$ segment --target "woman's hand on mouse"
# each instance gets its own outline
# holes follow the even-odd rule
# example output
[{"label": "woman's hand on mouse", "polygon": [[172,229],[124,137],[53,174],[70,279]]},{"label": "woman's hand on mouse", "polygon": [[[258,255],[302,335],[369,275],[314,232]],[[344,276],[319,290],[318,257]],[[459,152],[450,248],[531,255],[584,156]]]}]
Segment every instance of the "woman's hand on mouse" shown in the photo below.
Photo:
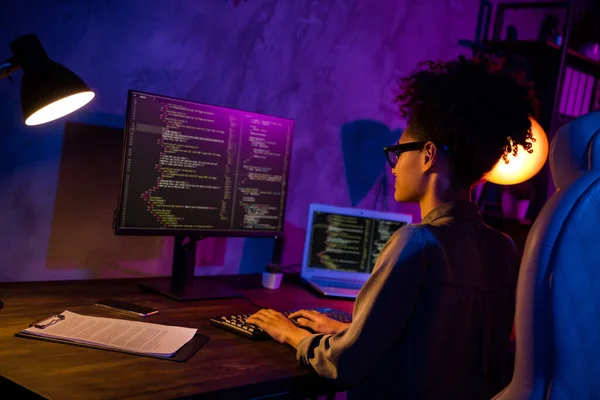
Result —
[{"label": "woman's hand on mouse", "polygon": [[289,315],[289,319],[295,319],[298,325],[309,328],[315,332],[329,334],[335,334],[347,328],[351,324],[337,321],[326,316],[318,312],[311,310],[300,310]]}]

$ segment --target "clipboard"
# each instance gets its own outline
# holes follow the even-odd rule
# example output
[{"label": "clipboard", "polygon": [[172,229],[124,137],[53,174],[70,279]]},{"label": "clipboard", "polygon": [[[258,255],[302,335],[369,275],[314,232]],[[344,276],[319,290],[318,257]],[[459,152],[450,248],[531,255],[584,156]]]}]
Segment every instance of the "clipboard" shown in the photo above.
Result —
[{"label": "clipboard", "polygon": [[[53,342],[77,346],[117,352],[139,356],[178,362],[186,362],[201,348],[210,340],[209,336],[197,333],[185,344],[178,350],[169,357],[162,356],[153,354],[133,352],[116,348],[87,343],[76,342],[65,339],[47,337],[29,334],[23,331],[15,333],[16,337]],[[35,326],[36,328],[43,329],[56,323],[62,320],[60,314],[31,323],[30,327]],[[41,321],[50,321],[43,325]]]}]

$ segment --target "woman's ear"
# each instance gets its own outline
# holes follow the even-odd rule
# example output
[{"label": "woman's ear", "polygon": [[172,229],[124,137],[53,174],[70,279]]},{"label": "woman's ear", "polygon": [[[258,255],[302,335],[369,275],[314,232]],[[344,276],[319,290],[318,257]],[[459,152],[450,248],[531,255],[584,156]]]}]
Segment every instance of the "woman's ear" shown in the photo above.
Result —
[{"label": "woman's ear", "polygon": [[423,154],[423,172],[428,171],[436,165],[437,159],[437,149],[436,145],[431,142],[427,142],[424,147],[422,154]]}]

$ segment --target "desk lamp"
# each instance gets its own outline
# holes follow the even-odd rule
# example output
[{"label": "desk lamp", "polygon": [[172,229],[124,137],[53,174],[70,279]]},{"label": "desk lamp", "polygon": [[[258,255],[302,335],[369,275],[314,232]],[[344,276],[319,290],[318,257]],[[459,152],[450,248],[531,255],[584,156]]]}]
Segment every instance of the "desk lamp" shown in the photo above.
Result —
[{"label": "desk lamp", "polygon": [[[50,59],[36,36],[31,34],[19,37],[9,45],[14,56],[0,63],[0,79],[7,77],[19,69],[24,70],[21,85],[21,106],[26,125],[30,126],[43,124],[57,119],[71,113],[80,108],[92,100],[95,94],[90,89],[78,76],[68,69]],[[0,310],[4,304],[0,299]]]},{"label": "desk lamp", "polygon": [[508,154],[508,164],[501,158],[494,168],[485,176],[485,180],[500,185],[513,185],[521,183],[531,178],[539,172],[545,163],[548,155],[548,139],[543,129],[536,120],[530,117],[532,126],[531,130],[534,141],[532,141],[532,153],[528,153],[520,144],[518,147],[518,152],[516,156]]},{"label": "desk lamp", "polygon": [[[530,116],[532,137],[532,153],[527,152],[520,144],[516,156],[511,153],[507,155],[508,163],[501,158],[493,169],[484,177],[484,181],[500,185],[515,185],[523,182],[531,178],[541,170],[547,158],[548,152],[548,140],[543,128]],[[485,204],[485,209],[481,211],[485,221],[490,225],[502,230],[503,226],[502,188],[495,189],[485,184],[478,202],[478,205]]]},{"label": "desk lamp", "polygon": [[95,95],[85,83],[74,73],[60,64],[50,60],[36,35],[25,35],[14,40],[10,45],[13,54],[12,58],[0,63],[0,79],[7,77],[18,69],[23,69],[23,75],[21,85],[21,106],[25,124],[29,126],[38,125],[55,120],[73,112],[91,101]]}]

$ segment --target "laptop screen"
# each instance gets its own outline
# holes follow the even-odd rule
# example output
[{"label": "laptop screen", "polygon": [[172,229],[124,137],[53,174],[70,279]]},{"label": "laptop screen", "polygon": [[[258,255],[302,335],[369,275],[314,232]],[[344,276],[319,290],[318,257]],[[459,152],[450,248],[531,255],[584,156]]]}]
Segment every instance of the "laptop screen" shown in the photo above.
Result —
[{"label": "laptop screen", "polygon": [[373,211],[353,209],[346,209],[324,206],[330,210],[322,210],[312,206],[307,235],[308,240],[305,257],[306,267],[320,270],[361,273],[370,274],[380,252],[394,232],[411,221],[411,216],[401,214],[381,213]]}]

